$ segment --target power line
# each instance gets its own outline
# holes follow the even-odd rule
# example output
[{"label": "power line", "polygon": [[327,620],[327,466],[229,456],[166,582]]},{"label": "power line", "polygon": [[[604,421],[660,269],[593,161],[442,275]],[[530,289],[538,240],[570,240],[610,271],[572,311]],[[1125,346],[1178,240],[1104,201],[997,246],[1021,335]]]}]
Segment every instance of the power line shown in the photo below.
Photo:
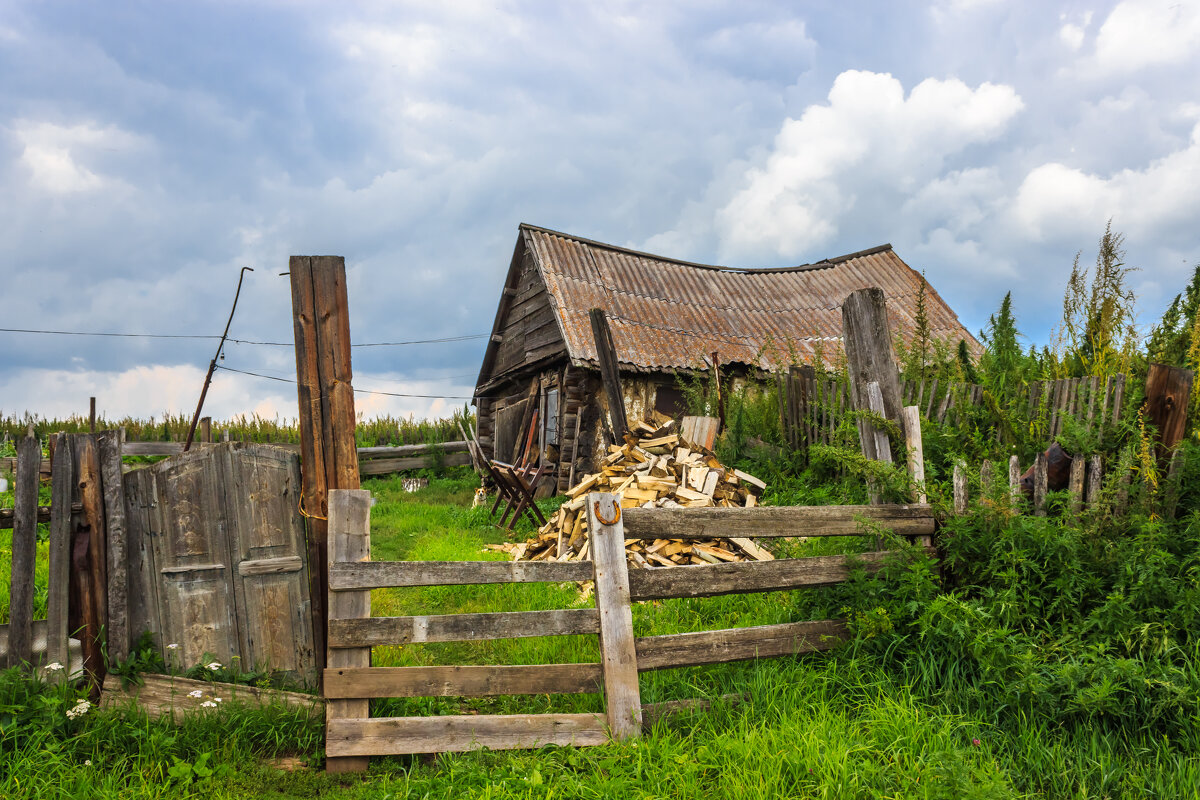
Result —
[{"label": "power line", "polygon": [[[0,332],[53,335],[128,338],[206,340],[221,339],[219,335],[179,334],[128,333],[114,332],[90,332],[7,328],[0,328]],[[351,347],[373,347],[444,343],[450,343],[485,338],[490,334],[472,334],[429,339],[387,342],[372,342],[352,344]],[[228,338],[227,342],[239,344],[284,347],[293,347],[295,343],[251,340]]]},{"label": "power line", "polygon": [[[475,398],[468,396],[434,395],[398,393],[356,388],[355,393],[407,398],[430,399],[457,399],[470,400]],[[296,384],[296,380],[287,378],[232,368],[219,365],[217,369],[292,384]]]}]

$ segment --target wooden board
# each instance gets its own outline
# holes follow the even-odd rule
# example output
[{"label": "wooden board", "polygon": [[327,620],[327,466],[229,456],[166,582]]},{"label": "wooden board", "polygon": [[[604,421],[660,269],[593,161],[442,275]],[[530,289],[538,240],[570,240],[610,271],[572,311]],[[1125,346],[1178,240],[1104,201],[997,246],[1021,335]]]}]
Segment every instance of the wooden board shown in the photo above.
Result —
[{"label": "wooden board", "polygon": [[877,570],[889,553],[875,552],[852,556],[838,555],[798,559],[780,559],[764,562],[741,562],[683,566],[650,570],[629,570],[631,598],[635,600],[709,596],[770,591],[830,585],[845,581],[849,576],[852,563],[857,562],[869,571]]},{"label": "wooden board", "polygon": [[128,607],[128,547],[128,530],[126,522],[126,502],[123,489],[121,451],[125,433],[123,429],[100,432],[96,437],[102,482],[107,544],[107,596],[108,618],[106,636],[108,659],[112,662],[123,662],[128,659],[131,643]]},{"label": "wooden board", "polygon": [[350,564],[330,564],[329,585],[332,591],[349,591],[365,589],[413,586],[482,584],[537,582],[573,582],[591,580],[593,576],[592,564],[587,562],[506,562],[464,561],[445,562],[416,561],[412,562],[374,562]]},{"label": "wooden board", "polygon": [[[358,489],[330,489],[329,494],[329,554],[332,561],[362,561],[370,558],[370,492]],[[334,593],[330,591],[327,598],[330,616],[350,619],[370,617],[371,605],[370,591]],[[337,720],[355,719],[364,720],[370,717],[369,702],[362,699],[329,700],[326,709],[326,723]],[[368,647],[326,651],[328,667],[355,669],[369,668],[371,652]],[[334,772],[362,771],[368,766],[363,759],[335,759],[327,759],[327,771]]]},{"label": "wooden board", "polygon": [[487,640],[501,638],[518,638],[557,635],[595,634],[599,631],[599,615],[596,609],[585,608],[538,611],[485,613],[357,619],[331,619],[329,623],[329,648],[362,647],[416,643]]},{"label": "wooden board", "polygon": [[[400,458],[381,458],[361,461],[359,468],[360,475],[373,475],[388,474],[408,470],[434,467],[438,461],[433,455],[423,455]],[[445,466],[467,466],[472,464],[470,453],[465,452],[447,453],[440,458],[440,463]]]},{"label": "wooden board", "polygon": [[728,662],[730,661],[783,656],[828,649],[838,646],[848,639],[848,633],[843,621],[822,621],[800,622],[637,638],[636,642],[638,671],[642,671]]},{"label": "wooden board", "polygon": [[75,483],[73,444],[68,434],[58,434],[55,439],[51,493],[51,517],[49,531],[46,661],[67,664],[69,656],[68,641],[70,550],[72,527],[72,500]]},{"label": "wooden board", "polygon": [[14,478],[14,523],[11,546],[11,562],[9,647],[5,666],[17,666],[31,663],[33,656],[33,599],[35,587],[36,544],[37,526],[37,500],[39,481],[38,465],[41,460],[41,446],[38,437],[28,434],[17,442],[19,467]]},{"label": "wooden board", "polygon": [[625,538],[660,538],[705,539],[737,536],[749,538],[768,537],[863,535],[857,518],[863,518],[891,530],[898,535],[931,535],[934,529],[934,518],[928,505],[891,505],[875,506],[848,505],[738,508],[646,508],[627,509],[623,515]]},{"label": "wooden board", "polygon": [[330,757],[446,752],[460,752],[483,748],[496,750],[537,748],[546,745],[571,746],[589,746],[607,744],[609,739],[603,717],[595,714],[547,714],[543,715],[499,715],[381,718],[358,721],[333,721],[326,728],[326,754]]},{"label": "wooden board", "polygon": [[520,665],[462,665],[446,666],[326,668],[324,678],[324,696],[328,699],[406,697],[484,696],[594,693],[600,690],[602,679],[600,663]]},{"label": "wooden board", "polygon": [[[219,697],[222,704],[232,703],[253,706],[284,705],[300,709],[320,710],[324,704],[322,698],[314,695],[219,682],[194,680],[173,676],[144,674],[138,676],[140,683],[125,685],[119,676],[110,675],[105,679],[100,706],[105,707],[122,707],[133,705],[153,718],[169,715],[179,724],[185,714],[202,713],[209,709],[200,705],[204,702],[212,702]],[[192,692],[201,692],[199,697],[192,696]]]}]

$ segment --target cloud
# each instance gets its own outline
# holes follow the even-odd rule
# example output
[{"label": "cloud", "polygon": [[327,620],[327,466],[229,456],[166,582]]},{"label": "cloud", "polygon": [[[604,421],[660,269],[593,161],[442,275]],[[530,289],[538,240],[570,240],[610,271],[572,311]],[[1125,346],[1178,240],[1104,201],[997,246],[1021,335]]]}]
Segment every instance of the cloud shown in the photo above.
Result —
[{"label": "cloud", "polygon": [[997,138],[1025,104],[1012,87],[985,83],[974,89],[955,79],[925,79],[906,96],[900,81],[890,75],[848,70],[837,77],[828,95],[828,104],[810,105],[799,118],[785,120],[764,163],[746,171],[744,187],[716,214],[724,252],[731,257],[793,257],[800,253],[812,254],[837,235],[841,218],[858,210],[860,193],[885,191],[911,193],[939,176],[948,157],[970,146]]},{"label": "cloud", "polygon": [[114,182],[97,174],[82,163],[104,152],[134,151],[143,145],[141,138],[111,125],[102,127],[91,121],[73,125],[61,125],[46,121],[17,120],[10,130],[22,149],[19,160],[28,172],[32,188],[54,194],[68,194],[99,189]]},{"label": "cloud", "polygon": [[1084,72],[1091,68],[1102,74],[1130,73],[1149,67],[1176,64],[1194,60],[1200,44],[1200,6],[1191,0],[1125,0],[1114,7],[1097,34],[1094,55],[1084,63]]}]

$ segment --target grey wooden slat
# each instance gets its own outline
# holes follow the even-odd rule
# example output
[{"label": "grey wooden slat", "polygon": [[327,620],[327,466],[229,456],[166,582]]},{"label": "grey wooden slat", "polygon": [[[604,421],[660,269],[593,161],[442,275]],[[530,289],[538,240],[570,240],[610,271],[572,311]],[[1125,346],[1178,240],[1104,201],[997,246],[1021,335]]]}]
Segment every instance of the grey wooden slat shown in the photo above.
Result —
[{"label": "grey wooden slat", "polygon": [[171,666],[181,666],[174,660],[174,651],[167,651],[163,647],[170,642],[163,641],[159,605],[159,573],[155,563],[153,542],[161,528],[156,525],[155,490],[154,470],[138,469],[125,474],[123,480],[126,503],[126,520],[128,531],[128,565],[127,570],[130,631],[137,635],[144,631],[153,634],[161,654]]},{"label": "grey wooden slat", "polygon": [[97,434],[97,443],[103,492],[108,564],[107,585],[108,619],[106,634],[109,662],[120,663],[127,660],[131,644],[128,607],[128,533],[125,496],[123,487],[121,453],[124,428]]},{"label": "grey wooden slat", "polygon": [[15,666],[32,663],[32,644],[33,602],[35,575],[37,520],[37,496],[40,477],[38,467],[41,460],[41,445],[30,424],[28,434],[17,442],[18,469],[14,477],[14,522],[11,551],[8,666]]},{"label": "grey wooden slat", "polygon": [[[331,489],[328,493],[329,514],[328,531],[329,554],[331,559],[357,561],[370,558],[370,492],[357,489]],[[329,615],[347,619],[370,617],[371,600],[369,591],[335,593],[329,590],[327,607]],[[326,707],[326,723],[347,720],[364,720],[370,717],[368,700],[363,699],[339,699],[328,701]],[[370,667],[370,648],[361,647],[352,649],[328,650],[326,655],[329,668],[361,669]],[[366,768],[364,762],[335,762],[334,771],[348,771]],[[328,681],[322,687],[323,696],[330,698]]]},{"label": "grey wooden slat", "polygon": [[784,656],[835,648],[850,637],[843,622],[834,620],[800,622],[637,638],[636,643],[638,669],[642,671],[720,663],[739,660]]},{"label": "grey wooden slat", "polygon": [[[359,469],[361,475],[370,475],[389,474],[395,472],[432,467],[435,463],[433,455],[424,455],[404,458],[379,458],[361,462]],[[448,453],[440,461],[446,466],[464,466],[472,464],[469,453],[464,452]]]},{"label": "grey wooden slat", "polygon": [[363,563],[331,563],[329,570],[329,586],[332,591],[351,591],[364,589],[412,586],[481,584],[535,582],[577,582],[593,579],[592,562],[496,562],[474,561],[434,562],[374,562]]},{"label": "grey wooden slat", "polygon": [[331,619],[329,623],[329,648],[361,647],[432,642],[467,641],[559,635],[595,634],[599,632],[599,612],[592,608],[538,611],[485,613],[357,619]]},{"label": "grey wooden slat", "polygon": [[51,515],[49,535],[47,616],[47,640],[46,657],[48,663],[59,663],[67,666],[69,662],[68,635],[68,603],[69,589],[72,497],[75,485],[73,443],[67,434],[58,434],[56,441],[53,462],[51,493]]},{"label": "grey wooden slat", "polygon": [[442,697],[453,696],[474,697],[510,695],[595,693],[600,691],[603,681],[600,663],[580,663],[576,664],[421,666],[407,667],[330,667],[325,670],[323,694],[327,699],[405,697]]},{"label": "grey wooden slat", "polygon": [[887,556],[887,551],[852,555],[838,555],[796,559],[779,559],[767,562],[737,562],[676,567],[646,570],[630,570],[629,575],[631,597],[636,600],[688,597],[699,597],[771,591],[830,585],[845,581],[849,576],[852,563],[857,563],[868,571],[876,571]]},{"label": "grey wooden slat", "polygon": [[609,740],[604,718],[591,714],[547,714],[543,715],[449,716],[397,718],[376,718],[358,721],[342,720],[331,722],[326,730],[326,753],[328,757],[365,756],[435,752],[462,752],[486,747],[492,750],[537,748],[546,745],[571,746],[590,746],[606,744]]},{"label": "grey wooden slat", "polygon": [[743,508],[627,508],[622,515],[625,538],[663,538],[702,539],[734,536],[751,538],[760,537],[827,536],[863,535],[859,519],[876,523],[900,535],[928,535],[933,533],[934,521],[929,505],[897,505],[791,506]]}]

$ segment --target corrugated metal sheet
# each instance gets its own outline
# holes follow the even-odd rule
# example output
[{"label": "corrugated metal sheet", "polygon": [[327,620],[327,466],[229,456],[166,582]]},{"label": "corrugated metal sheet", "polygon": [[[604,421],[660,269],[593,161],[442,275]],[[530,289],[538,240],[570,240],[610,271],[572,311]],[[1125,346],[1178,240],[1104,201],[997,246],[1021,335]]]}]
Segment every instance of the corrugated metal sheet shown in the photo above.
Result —
[{"label": "corrugated metal sheet", "polygon": [[[722,363],[739,363],[771,369],[797,358],[810,361],[819,346],[829,361],[841,350],[841,302],[855,289],[877,286],[885,291],[893,332],[911,341],[921,276],[886,247],[789,270],[738,270],[694,264],[662,258],[531,226],[521,226],[531,244],[563,328],[572,361],[593,364],[597,361],[588,312],[598,306],[608,313],[619,360],[633,369],[659,370],[704,368],[704,359],[715,350]],[[981,347],[935,291],[927,285],[927,312],[935,337],[963,338],[974,351]]]}]

